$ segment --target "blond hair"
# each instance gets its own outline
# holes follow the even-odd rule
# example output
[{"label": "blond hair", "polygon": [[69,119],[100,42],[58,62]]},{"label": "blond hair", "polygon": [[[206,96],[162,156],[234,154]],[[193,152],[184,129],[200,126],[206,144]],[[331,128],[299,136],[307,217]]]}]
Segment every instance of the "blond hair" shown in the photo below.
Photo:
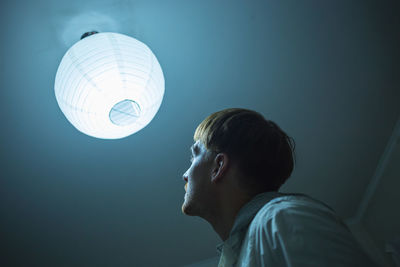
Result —
[{"label": "blond hair", "polygon": [[213,113],[203,120],[198,126],[194,134],[194,142],[200,140],[210,153],[214,154],[219,153],[225,153],[234,161],[238,164],[239,168],[247,178],[243,183],[246,188],[255,193],[267,191],[277,191],[281,186],[290,176],[294,167],[294,156],[295,144],[293,138],[289,137],[274,121],[267,120],[259,113],[251,110],[239,108],[229,108]]}]

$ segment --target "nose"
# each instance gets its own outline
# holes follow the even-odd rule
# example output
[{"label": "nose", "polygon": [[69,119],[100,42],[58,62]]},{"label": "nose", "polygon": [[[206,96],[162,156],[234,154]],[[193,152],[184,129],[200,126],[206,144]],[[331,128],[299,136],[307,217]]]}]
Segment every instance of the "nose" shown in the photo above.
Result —
[{"label": "nose", "polygon": [[188,179],[187,172],[185,172],[182,177],[185,182],[188,182]]}]

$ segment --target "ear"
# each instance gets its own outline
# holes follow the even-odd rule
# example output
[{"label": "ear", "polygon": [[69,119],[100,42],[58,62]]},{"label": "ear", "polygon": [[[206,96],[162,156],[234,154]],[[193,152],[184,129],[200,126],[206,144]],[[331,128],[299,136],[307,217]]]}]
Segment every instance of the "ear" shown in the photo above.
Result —
[{"label": "ear", "polygon": [[224,177],[227,172],[229,164],[228,165],[229,161],[227,154],[223,153],[220,153],[216,155],[213,161],[212,173],[211,174],[211,181],[214,182],[219,182]]}]

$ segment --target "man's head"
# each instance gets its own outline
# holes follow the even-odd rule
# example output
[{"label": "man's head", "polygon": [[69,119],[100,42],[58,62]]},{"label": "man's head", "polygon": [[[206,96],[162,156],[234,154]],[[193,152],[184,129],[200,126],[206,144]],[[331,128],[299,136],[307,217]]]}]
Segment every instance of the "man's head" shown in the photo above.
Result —
[{"label": "man's head", "polygon": [[[203,186],[199,190],[195,187],[190,188],[189,196],[198,194],[213,193],[206,190],[212,190],[212,178],[219,177],[235,167],[237,175],[240,179],[239,183],[244,192],[251,196],[268,191],[277,191],[290,176],[294,167],[294,141],[273,122],[265,119],[260,113],[246,109],[232,108],[213,113],[200,123],[195,132],[194,137],[196,152],[202,156],[193,161],[191,166],[184,175],[184,180],[190,180],[193,173],[194,182],[203,181]],[[222,172],[217,173],[219,167],[223,167]],[[205,177],[204,181],[196,177],[201,176]],[[199,170],[203,170],[202,174]]]}]

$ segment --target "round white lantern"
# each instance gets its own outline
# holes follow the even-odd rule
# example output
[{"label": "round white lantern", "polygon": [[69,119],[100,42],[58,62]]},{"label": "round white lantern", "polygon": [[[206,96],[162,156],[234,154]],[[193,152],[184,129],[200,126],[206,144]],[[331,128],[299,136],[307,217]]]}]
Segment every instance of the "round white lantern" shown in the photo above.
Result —
[{"label": "round white lantern", "polygon": [[126,137],[142,129],[153,119],[161,104],[164,93],[164,77],[160,65],[152,51],[143,43],[131,37],[122,34],[106,32],[108,33],[97,33],[84,38],[71,47],[66,53],[62,59],[55,78],[55,95],[60,108],[70,123],[83,133],[97,138],[114,139]]}]

